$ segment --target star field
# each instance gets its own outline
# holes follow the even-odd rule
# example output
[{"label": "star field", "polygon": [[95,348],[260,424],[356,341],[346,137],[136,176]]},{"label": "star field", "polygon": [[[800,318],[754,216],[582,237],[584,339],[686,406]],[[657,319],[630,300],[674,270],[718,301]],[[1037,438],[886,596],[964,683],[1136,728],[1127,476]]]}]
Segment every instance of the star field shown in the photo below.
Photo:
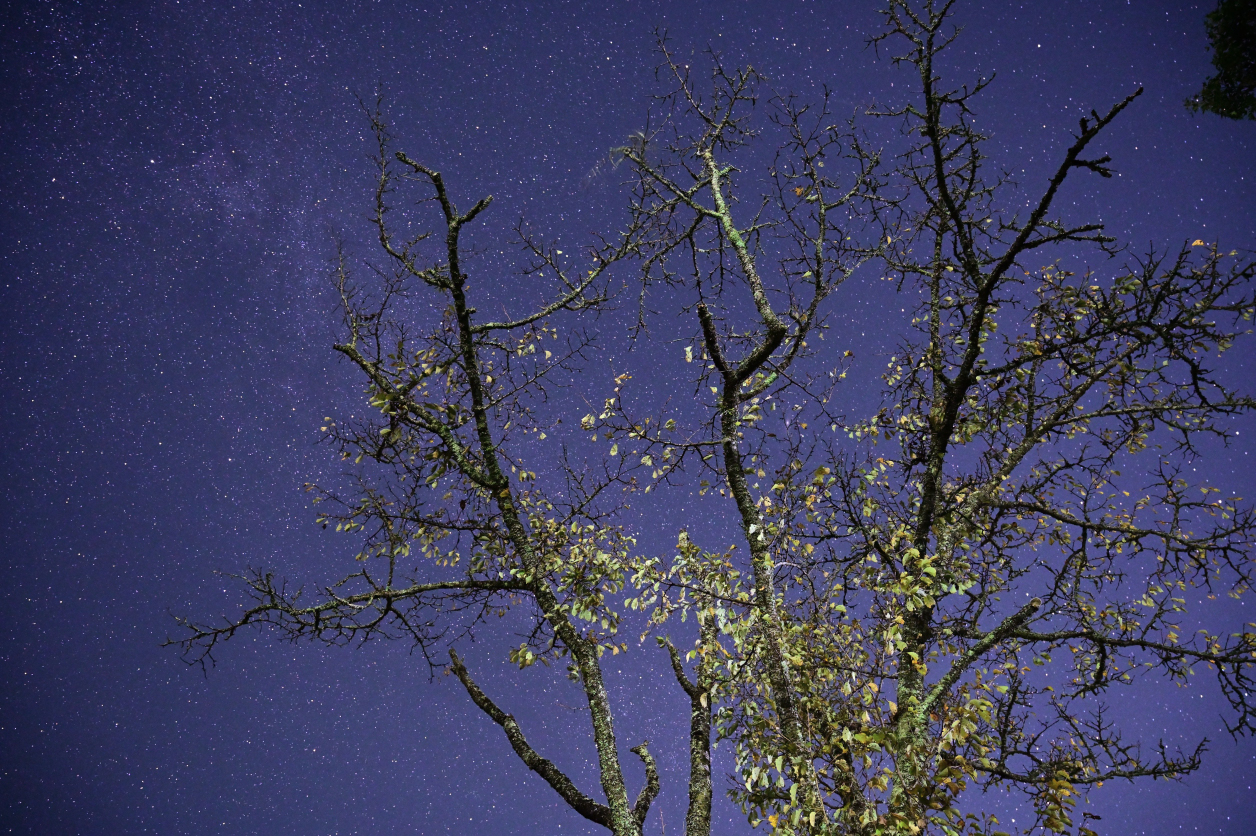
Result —
[{"label": "star field", "polygon": [[[282,2],[14,3],[0,11],[0,160],[5,176],[0,247],[0,556],[0,832],[32,834],[598,833],[529,772],[451,678],[436,676],[402,644],[333,649],[244,634],[225,646],[207,677],[159,644],[177,631],[171,613],[206,619],[233,611],[243,599],[237,581],[216,573],[263,567],[316,585],[352,559],[352,547],[320,530],[301,486],[339,473],[317,430],[324,418],[362,412],[360,384],[331,349],[338,323],[327,271],[338,239],[366,254],[372,182],[368,125],[355,98],[383,92],[399,148],[439,169],[462,203],[493,193],[496,202],[473,235],[472,281],[491,284],[505,304],[530,305],[541,293],[510,273],[516,219],[572,251],[621,223],[625,198],[614,175],[585,180],[598,161],[642,124],[656,87],[652,30],[662,26],[680,51],[714,48],[762,70],[776,91],[812,95],[828,84],[840,115],[915,89],[909,74],[877,59],[864,38],[878,29],[877,3],[753,2],[480,3]],[[1083,113],[1106,108],[1142,84],[1147,92],[1102,140],[1120,177],[1071,181],[1061,201],[1065,217],[1097,217],[1135,249],[1197,238],[1256,249],[1256,125],[1190,115],[1181,104],[1210,71],[1202,23],[1210,4],[1068,0],[1053,4],[963,4],[964,35],[943,71],[956,81],[997,73],[977,112],[997,160],[1033,195]],[[1213,741],[1204,768],[1183,783],[1104,786],[1091,799],[1110,834],[1246,834],[1255,820],[1256,745],[1225,736],[1217,690],[1203,675],[1192,689],[1142,687],[1113,699],[1131,731],[1186,748],[1205,735]],[[593,748],[575,690],[557,670],[514,671],[505,658],[514,623],[496,637],[486,632],[465,653],[541,752],[593,789]],[[683,698],[649,646],[608,667],[621,741],[652,739],[665,786],[646,832],[683,832],[685,752],[671,744],[687,725]],[[832,325],[860,359],[851,373],[873,381],[893,343],[878,325],[903,311],[884,285],[848,289]],[[1256,498],[1251,419],[1197,467],[1219,485]],[[638,373],[633,391],[646,400],[665,396],[674,382],[663,368]],[[717,787],[714,834],[750,831]],[[1256,382],[1256,343],[1226,359],[1232,374]],[[580,386],[598,400],[611,385],[610,361],[599,361]],[[681,502],[648,541],[668,549],[687,507]],[[1230,623],[1256,621],[1250,601],[1219,603]]]}]

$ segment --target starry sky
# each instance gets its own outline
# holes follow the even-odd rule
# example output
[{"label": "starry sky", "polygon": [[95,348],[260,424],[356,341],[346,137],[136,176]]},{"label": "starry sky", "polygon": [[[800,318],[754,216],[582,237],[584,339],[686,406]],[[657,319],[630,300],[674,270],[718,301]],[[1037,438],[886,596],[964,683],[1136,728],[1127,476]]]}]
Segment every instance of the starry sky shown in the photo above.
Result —
[{"label": "starry sky", "polygon": [[[335,241],[370,243],[368,133],[354,97],[383,89],[400,148],[438,168],[465,204],[489,192],[497,199],[478,234],[485,282],[507,281],[509,231],[517,217],[572,248],[621,222],[625,196],[613,177],[584,183],[591,168],[643,122],[655,84],[652,30],[663,26],[683,52],[712,47],[762,70],[776,90],[811,94],[828,84],[840,114],[912,92],[911,79],[864,48],[878,24],[875,2],[575,2],[411,4],[354,1],[12,3],[0,11],[0,165],[4,173],[0,255],[0,832],[30,834],[598,833],[525,769],[452,678],[433,678],[407,647],[381,644],[353,650],[282,644],[261,633],[230,642],[207,677],[160,643],[176,632],[172,613],[210,619],[239,605],[239,587],[215,572],[263,566],[302,580],[330,579],[354,550],[316,527],[302,483],[336,477],[329,450],[317,445],[321,418],[361,410],[358,380],[334,357],[335,307],[326,279]],[[978,110],[995,158],[1032,192],[1091,106],[1102,111],[1141,84],[1147,91],[1101,140],[1121,176],[1072,184],[1063,197],[1066,212],[1099,218],[1126,242],[1220,241],[1223,247],[1256,248],[1256,125],[1188,115],[1181,103],[1210,71],[1202,20],[1210,4],[1063,0],[1053,3],[962,3],[963,36],[945,68],[957,80],[997,73]],[[1193,689],[1143,688],[1117,702],[1132,730],[1173,743],[1213,740],[1205,767],[1182,784],[1108,786],[1094,793],[1091,806],[1111,834],[1248,833],[1255,819],[1256,743],[1225,736],[1217,693],[1202,679]],[[592,749],[561,673],[537,667],[521,675],[505,662],[505,635],[468,648],[484,687],[501,695],[537,747],[593,789]],[[652,739],[665,784],[647,832],[682,832],[685,752],[669,742],[686,726],[685,702],[655,657],[635,654],[608,672],[621,708],[620,740]],[[883,289],[848,290],[841,317],[858,356],[876,359],[888,344],[866,326],[897,312]],[[1219,485],[1256,497],[1248,421],[1232,444],[1198,465]],[[717,797],[715,833],[747,833],[743,818]],[[1252,379],[1256,344],[1227,359],[1231,372]],[[1253,621],[1250,602],[1225,604],[1230,621]],[[665,549],[673,527],[642,534]]]}]

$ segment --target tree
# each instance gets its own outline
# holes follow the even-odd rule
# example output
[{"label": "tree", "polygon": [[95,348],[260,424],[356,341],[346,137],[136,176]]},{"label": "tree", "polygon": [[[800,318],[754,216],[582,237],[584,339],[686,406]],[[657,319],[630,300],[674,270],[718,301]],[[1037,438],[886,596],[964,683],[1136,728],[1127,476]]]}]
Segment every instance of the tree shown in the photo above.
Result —
[{"label": "tree", "polygon": [[[770,100],[771,128],[783,138],[756,198],[746,170],[755,162],[760,76],[712,57],[709,92],[661,38],[663,92],[644,131],[611,154],[633,172],[625,228],[592,242],[582,267],[518,225],[528,275],[548,277],[557,291],[549,304],[511,320],[479,316],[459,235],[489,208],[491,197],[460,210],[439,172],[395,150],[379,107],[367,111],[378,145],[373,221],[387,266],[373,295],[354,283],[345,256],[335,269],[347,336],[336,348],[367,381],[374,420],[327,424],[330,440],[356,469],[350,493],[314,488],[322,522],[362,538],[356,569],[308,601],[266,572],[247,577],[252,606],[220,626],[192,624],[180,643],[199,662],[239,630],[267,624],[288,638],[348,644],[379,637],[411,640],[435,669],[450,669],[524,762],[581,815],[620,836],[639,833],[660,786],[651,752],[637,745],[646,780],[631,799],[600,659],[629,651],[620,629],[632,619],[661,644],[690,707],[688,836],[710,833],[713,738],[730,741],[737,757],[732,796],[753,823],[779,833],[989,833],[997,823],[966,790],[999,785],[1026,793],[1038,816],[1033,830],[1092,832],[1071,816],[1078,797],[1107,779],[1182,776],[1198,766],[1202,751],[1146,753],[1123,737],[1102,698],[1141,676],[1184,682],[1198,666],[1211,668],[1233,709],[1231,733],[1251,732],[1256,630],[1225,633],[1187,613],[1198,597],[1248,591],[1253,513],[1208,485],[1189,484],[1185,464],[1254,402],[1228,385],[1213,361],[1248,328],[1256,264],[1203,242],[1131,257],[1097,223],[1067,224],[1051,214],[1061,184],[1078,170],[1110,178],[1109,158],[1088,155],[1094,140],[1141,92],[1083,118],[1055,173],[1024,216],[1003,207],[1008,184],[989,173],[970,107],[987,82],[952,89],[937,76],[936,59],[957,36],[946,21],[952,4],[891,2],[877,43],[919,74],[917,99],[879,114],[903,125],[894,167],[852,126],[832,118],[829,94],[812,106],[788,96]],[[626,325],[639,351],[656,351],[647,326],[663,305],[691,324],[694,402],[640,407],[624,373],[577,431],[592,434],[593,460],[535,466],[562,377],[580,370],[593,340],[580,323],[613,313],[614,273],[636,265],[637,318]],[[490,615],[527,606],[534,628],[511,659],[563,663],[586,697],[604,802],[588,795],[529,743],[523,728],[479,686],[455,649],[436,655]],[[891,278],[913,313],[883,379],[883,407],[860,421],[841,417],[845,373],[825,314],[867,266]],[[674,555],[648,554],[636,540],[650,518],[633,517],[624,498],[693,489],[728,508],[731,525],[704,548],[690,530],[677,531]],[[443,235],[406,234],[392,216],[401,189],[418,189],[443,223]]]},{"label": "tree", "polygon": [[1217,7],[1206,16],[1206,29],[1213,54],[1212,62],[1217,73],[1206,80],[1200,92],[1186,101],[1187,107],[1193,112],[1205,111],[1233,119],[1256,119],[1256,3],[1251,0],[1219,0]]}]

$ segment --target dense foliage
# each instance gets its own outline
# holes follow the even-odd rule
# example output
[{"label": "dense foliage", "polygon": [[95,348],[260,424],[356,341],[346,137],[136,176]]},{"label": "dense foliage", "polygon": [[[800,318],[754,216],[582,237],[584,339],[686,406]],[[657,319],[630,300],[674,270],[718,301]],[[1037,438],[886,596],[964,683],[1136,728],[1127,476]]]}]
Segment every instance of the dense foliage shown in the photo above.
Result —
[{"label": "dense foliage", "polygon": [[1200,92],[1185,102],[1188,108],[1195,112],[1204,111],[1235,119],[1256,119],[1256,0],[1219,0],[1217,8],[1206,16],[1206,29],[1213,54],[1212,62],[1217,72],[1206,80]]}]

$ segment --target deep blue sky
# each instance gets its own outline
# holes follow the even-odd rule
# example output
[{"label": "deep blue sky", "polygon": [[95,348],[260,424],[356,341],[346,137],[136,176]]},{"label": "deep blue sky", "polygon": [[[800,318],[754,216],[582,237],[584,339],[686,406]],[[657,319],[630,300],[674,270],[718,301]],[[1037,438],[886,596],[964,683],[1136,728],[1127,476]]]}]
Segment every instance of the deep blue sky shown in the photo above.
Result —
[{"label": "deep blue sky", "polygon": [[[780,91],[833,87],[838,112],[902,95],[911,77],[876,61],[862,40],[877,29],[876,3],[759,2],[456,4],[337,2],[184,3],[10,3],[0,13],[0,475],[0,832],[54,834],[596,833],[514,758],[501,735],[449,678],[428,682],[426,669],[401,646],[336,651],[249,636],[229,644],[207,678],[158,645],[174,628],[170,611],[206,618],[232,610],[239,590],[213,573],[264,565],[304,578],[329,578],[353,550],[315,528],[302,483],[333,473],[327,449],[315,446],[322,417],[355,409],[358,383],[333,356],[334,316],[324,277],[335,237],[365,243],[370,174],[355,93],[385,87],[401,148],[439,168],[465,202],[491,191],[497,200],[481,234],[492,251],[518,215],[574,247],[590,229],[613,230],[624,198],[611,182],[579,190],[584,173],[642,122],[654,85],[651,29],[663,25],[683,51],[712,45],[760,68]],[[1133,243],[1204,238],[1228,248],[1256,246],[1256,125],[1188,115],[1180,103],[1209,73],[1201,3],[1067,2],[962,4],[966,33],[952,54],[952,79],[998,72],[978,109],[998,160],[1032,190],[1085,109],[1103,109],[1141,84],[1148,91],[1101,141],[1122,176],[1078,181],[1065,195],[1065,211],[1096,215]],[[1110,834],[1249,834],[1255,820],[1256,744],[1225,737],[1216,693],[1203,678],[1194,689],[1144,689],[1118,706],[1149,740],[1215,740],[1205,767],[1182,784],[1107,786],[1093,796]],[[594,786],[584,728],[555,672],[512,674],[493,641],[470,650],[486,688],[495,689],[541,750]],[[666,770],[661,807],[669,833],[682,830],[683,753],[666,743],[685,722],[679,693],[651,661],[632,661],[610,675],[621,701],[620,739],[652,738]],[[1245,437],[1205,465],[1214,480],[1256,494]],[[885,322],[885,296],[851,292],[843,322]],[[717,800],[717,833],[749,830],[727,803]],[[1248,344],[1230,366],[1251,381],[1256,347]],[[1229,604],[1231,620],[1253,621],[1250,604]]]}]

